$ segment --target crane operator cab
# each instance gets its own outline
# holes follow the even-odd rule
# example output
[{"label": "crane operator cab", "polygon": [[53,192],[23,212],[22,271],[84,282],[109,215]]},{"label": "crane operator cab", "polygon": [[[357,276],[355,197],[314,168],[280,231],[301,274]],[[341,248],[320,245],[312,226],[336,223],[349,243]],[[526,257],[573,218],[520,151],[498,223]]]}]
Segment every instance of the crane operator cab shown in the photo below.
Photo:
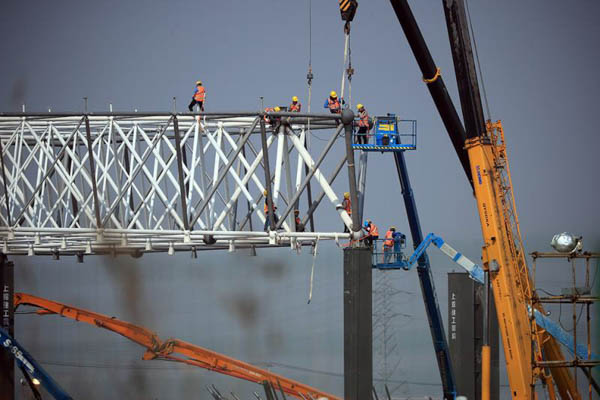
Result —
[{"label": "crane operator cab", "polygon": [[367,133],[367,143],[360,143],[358,133],[353,133],[353,149],[357,150],[386,152],[412,150],[416,150],[416,120],[402,120],[394,114],[389,113],[385,116],[379,116],[374,118],[373,127],[373,133]]}]

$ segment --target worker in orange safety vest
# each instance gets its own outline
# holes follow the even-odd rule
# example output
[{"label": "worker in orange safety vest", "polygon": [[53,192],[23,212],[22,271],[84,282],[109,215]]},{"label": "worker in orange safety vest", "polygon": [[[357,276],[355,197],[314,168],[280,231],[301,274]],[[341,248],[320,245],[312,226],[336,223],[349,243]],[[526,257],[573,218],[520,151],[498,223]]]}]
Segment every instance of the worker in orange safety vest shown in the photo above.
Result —
[{"label": "worker in orange safety vest", "polygon": [[[268,199],[267,197],[268,191],[264,189],[263,194],[265,198],[264,207],[265,220],[264,227],[264,231],[267,232],[270,228],[270,219],[269,214]],[[275,224],[279,223],[278,222],[278,218],[276,212],[277,208],[274,203],[273,206],[273,216]]]},{"label": "worker in orange safety vest", "polygon": [[[344,195],[344,199],[342,202],[342,207],[347,213],[351,218],[352,216],[352,210],[351,206],[350,193],[345,191]],[[349,231],[348,227],[344,224],[344,232],[349,232]]]},{"label": "worker in orange safety vest", "polygon": [[[281,118],[279,117],[270,117],[266,115],[265,114],[264,119],[264,120],[271,125],[274,133],[276,132],[278,127],[281,120]],[[264,109],[265,113],[280,112],[281,110],[282,109],[278,106],[274,106],[276,107],[268,107]]]},{"label": "worker in orange safety vest", "polygon": [[324,104],[324,108],[328,108],[329,109],[331,113],[340,114],[341,114],[341,104],[336,92],[335,91],[331,91],[329,96],[326,100]]},{"label": "worker in orange safety vest", "polygon": [[384,256],[384,264],[388,264],[391,261],[394,249],[394,234],[396,230],[394,226],[393,226],[389,228],[390,229],[386,232],[385,239],[386,239],[383,244]]},{"label": "worker in orange safety vest", "polygon": [[194,92],[192,100],[189,105],[188,108],[190,112],[193,112],[194,105],[198,105],[198,110],[200,111],[204,111],[204,103],[205,99],[206,91],[202,83],[203,82],[199,80],[197,81],[196,82],[196,88]]},{"label": "worker in orange safety vest", "polygon": [[370,247],[376,248],[375,247],[376,242],[375,241],[379,239],[379,235],[378,228],[371,220],[368,220],[364,222],[364,229],[367,233],[367,235],[365,239],[365,243]]},{"label": "worker in orange safety vest", "polygon": [[293,112],[300,112],[301,110],[301,104],[299,101],[297,96],[293,96],[292,98],[292,102],[288,108],[288,111]]},{"label": "worker in orange safety vest", "polygon": [[305,230],[304,224],[302,224],[301,220],[299,217],[299,210],[297,209],[294,210],[295,226],[295,231],[298,232],[304,232]]},{"label": "worker in orange safety vest", "polygon": [[368,144],[368,134],[370,126],[370,121],[369,116],[364,106],[360,103],[356,106],[359,114],[359,120],[357,124],[359,129],[356,135],[356,144]]}]

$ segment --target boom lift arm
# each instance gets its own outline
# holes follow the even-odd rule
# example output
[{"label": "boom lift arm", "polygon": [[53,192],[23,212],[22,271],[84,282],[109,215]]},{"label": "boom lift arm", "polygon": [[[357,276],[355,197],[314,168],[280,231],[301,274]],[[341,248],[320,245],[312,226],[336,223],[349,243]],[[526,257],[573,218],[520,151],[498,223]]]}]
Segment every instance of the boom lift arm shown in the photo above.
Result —
[{"label": "boom lift arm", "polygon": [[61,388],[59,384],[55,381],[19,343],[7,333],[4,329],[0,328],[0,346],[13,355],[18,364],[26,374],[33,378],[37,379],[46,390],[49,393],[57,400],[72,400],[72,397],[67,394],[65,390]]},{"label": "boom lift arm", "polygon": [[146,360],[159,359],[180,362],[259,384],[269,382],[286,393],[299,399],[311,398],[324,398],[330,400],[342,400],[337,397],[322,391],[224,355],[178,339],[168,339],[163,341],[153,332],[145,328],[104,315],[23,293],[15,293],[14,298],[15,309],[21,305],[27,305],[39,308],[37,312],[40,315],[55,314],[115,332],[147,349],[142,358]]},{"label": "boom lift arm", "polygon": [[433,244],[456,263],[467,271],[472,279],[482,284],[484,283],[484,272],[481,267],[447,244],[441,237],[436,235],[433,233],[429,233],[423,241],[423,242],[418,245],[414,253],[410,257],[404,270],[410,270],[412,267],[431,244]]}]

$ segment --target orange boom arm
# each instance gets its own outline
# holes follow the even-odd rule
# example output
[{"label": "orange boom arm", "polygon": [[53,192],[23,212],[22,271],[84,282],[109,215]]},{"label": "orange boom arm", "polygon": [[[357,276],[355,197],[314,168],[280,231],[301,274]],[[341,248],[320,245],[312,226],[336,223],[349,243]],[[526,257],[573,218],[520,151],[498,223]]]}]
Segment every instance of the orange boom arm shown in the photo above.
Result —
[{"label": "orange boom arm", "polygon": [[169,339],[162,341],[157,334],[145,328],[107,316],[24,293],[15,293],[14,298],[15,309],[21,305],[27,305],[39,308],[38,315],[57,314],[78,321],[86,323],[115,332],[146,348],[143,358],[145,360],[158,359],[176,361],[195,366],[259,384],[268,381],[275,388],[280,388],[286,393],[299,399],[310,398],[323,398],[329,400],[342,400],[340,398],[303,384],[224,355],[177,339]]}]

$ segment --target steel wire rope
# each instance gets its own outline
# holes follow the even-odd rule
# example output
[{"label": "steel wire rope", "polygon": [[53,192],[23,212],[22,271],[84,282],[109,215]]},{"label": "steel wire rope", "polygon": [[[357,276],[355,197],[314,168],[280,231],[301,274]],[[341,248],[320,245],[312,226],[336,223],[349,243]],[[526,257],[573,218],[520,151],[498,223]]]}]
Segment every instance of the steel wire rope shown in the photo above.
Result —
[{"label": "steel wire rope", "polygon": [[474,51],[481,83],[482,90],[486,109],[487,113],[487,119],[491,121],[491,114],[488,101],[487,94],[485,87],[484,79],[480,63],[478,52],[477,42],[475,37],[475,33],[473,29],[469,7],[468,0],[465,0],[466,9],[467,15],[468,20],[474,47]]}]

